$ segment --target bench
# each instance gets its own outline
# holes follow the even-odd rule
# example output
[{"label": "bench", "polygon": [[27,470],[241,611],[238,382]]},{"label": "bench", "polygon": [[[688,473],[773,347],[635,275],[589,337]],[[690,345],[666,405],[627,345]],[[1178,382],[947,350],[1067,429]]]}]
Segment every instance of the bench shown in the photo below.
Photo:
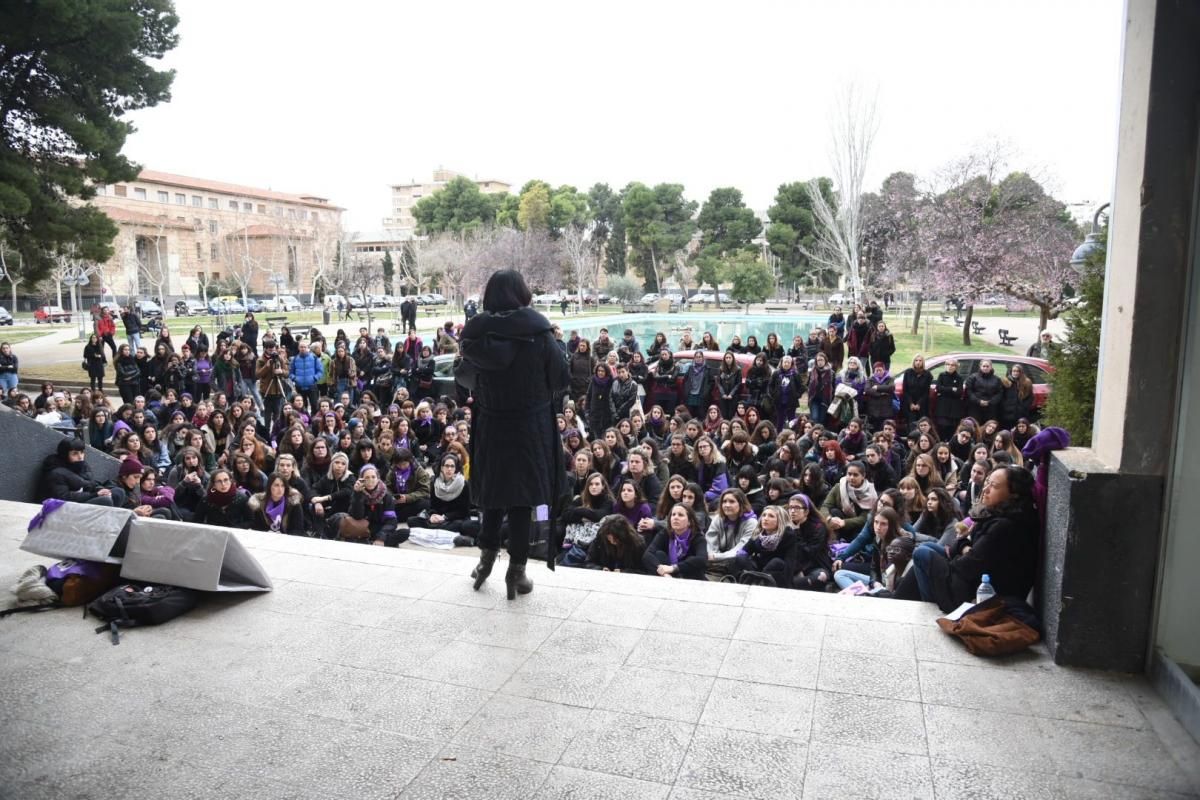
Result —
[{"label": "bench", "polygon": [[977,335],[982,335],[986,329],[986,327],[977,322],[972,321],[972,328],[973,332]]},{"label": "bench", "polygon": [[1019,337],[1010,335],[1008,329],[998,329],[998,334],[1002,345],[1011,346]]},{"label": "bench", "polygon": [[631,304],[623,304],[621,307],[622,313],[651,313],[655,310],[653,304],[647,303],[635,303]]},{"label": "bench", "polygon": [[277,315],[275,316],[266,316],[265,320],[269,326],[280,326],[287,325],[288,321],[287,316],[281,316]]},{"label": "bench", "polygon": [[790,310],[785,306],[765,306],[764,309],[767,313],[786,313]]}]

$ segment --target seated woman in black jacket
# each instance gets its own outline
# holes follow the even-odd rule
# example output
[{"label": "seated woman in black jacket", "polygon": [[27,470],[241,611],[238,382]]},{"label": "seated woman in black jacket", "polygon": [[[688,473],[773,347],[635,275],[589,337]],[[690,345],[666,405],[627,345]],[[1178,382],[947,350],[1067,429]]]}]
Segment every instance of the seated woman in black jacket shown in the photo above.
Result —
[{"label": "seated woman in black jacket", "polygon": [[265,491],[251,496],[247,504],[248,527],[253,530],[267,531],[295,535],[304,535],[304,525],[303,500],[299,491],[289,488],[284,477],[276,473],[268,478]]},{"label": "seated woman in black jacket", "polygon": [[247,527],[247,508],[248,494],[238,488],[229,469],[219,468],[212,473],[204,496],[193,510],[192,522],[225,527],[240,528]]},{"label": "seated woman in black jacket", "polygon": [[802,492],[791,496],[788,501],[789,528],[796,534],[792,585],[795,589],[824,591],[832,579],[833,572],[829,546],[829,533],[813,501]]},{"label": "seated woman in black jacket", "polygon": [[458,457],[448,453],[440,459],[438,475],[434,478],[429,508],[418,515],[409,517],[408,524],[410,528],[426,528],[452,531],[459,535],[455,541],[456,546],[472,546],[480,528],[479,522],[471,518],[471,503],[469,486],[463,474]]},{"label": "seated woman in black jacket", "polygon": [[337,525],[330,527],[329,522],[336,514],[348,514],[355,481],[354,476],[349,470],[349,458],[345,453],[333,453],[326,473],[319,477],[313,487],[313,495],[310,500],[314,526],[324,538],[337,538]]},{"label": "seated woman in black jacket", "polygon": [[610,514],[602,519],[596,536],[588,548],[586,567],[590,568],[614,572],[643,573],[644,544],[642,538],[634,529],[626,518],[618,514]]},{"label": "seated woman in black jacket", "polygon": [[1037,569],[1039,522],[1033,499],[1033,475],[1023,467],[1003,466],[995,469],[987,476],[980,503],[970,510],[973,525],[968,536],[957,540],[949,558],[940,543],[924,543],[913,552],[912,567],[900,583],[895,596],[901,599],[918,599],[936,603],[942,611],[949,612],[965,602],[973,602],[983,575],[987,574],[998,596],[1025,599],[1033,585]]},{"label": "seated woman in black jacket", "polygon": [[680,503],[673,505],[669,513],[667,529],[658,533],[643,555],[643,565],[648,573],[660,576],[704,580],[708,557],[705,533],[692,510]]},{"label": "seated woman in black jacket", "polygon": [[759,527],[735,558],[735,574],[739,575],[748,571],[762,572],[770,576],[777,587],[790,588],[794,565],[796,537],[793,529],[785,527],[784,509],[777,505],[765,506],[759,516]]},{"label": "seated woman in black jacket", "polygon": [[[561,518],[564,529],[564,551],[568,550],[574,545],[578,545],[585,553],[595,538],[599,523],[604,517],[613,513],[613,500],[607,479],[599,472],[593,472],[587,478],[583,492],[572,500],[571,506],[564,511]],[[567,565],[580,565],[579,560]]]}]

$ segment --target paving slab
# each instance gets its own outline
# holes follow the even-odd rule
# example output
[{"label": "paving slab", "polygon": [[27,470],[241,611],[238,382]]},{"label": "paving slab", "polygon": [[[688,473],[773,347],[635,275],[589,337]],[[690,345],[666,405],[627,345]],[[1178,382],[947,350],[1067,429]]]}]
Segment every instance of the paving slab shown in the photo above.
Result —
[{"label": "paving slab", "polygon": [[[1200,752],[1141,677],[1059,668],[1040,646],[1008,659],[977,659],[936,627],[937,609],[926,604],[576,570],[531,568],[535,593],[508,603],[499,579],[474,593],[463,554],[376,548],[253,532],[236,533],[276,582],[275,592],[253,596],[210,596],[194,611],[161,627],[129,630],[116,648],[74,609],[11,617],[0,621],[0,797],[329,798],[525,798],[714,800],[718,798],[1197,798]],[[17,549],[36,506],[0,502],[0,593],[30,564],[51,562]]]}]

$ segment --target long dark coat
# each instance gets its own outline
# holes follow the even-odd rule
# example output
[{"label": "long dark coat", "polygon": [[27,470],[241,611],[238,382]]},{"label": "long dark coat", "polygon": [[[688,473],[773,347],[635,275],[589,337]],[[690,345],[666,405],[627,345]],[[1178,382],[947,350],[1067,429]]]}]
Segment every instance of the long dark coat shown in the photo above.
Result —
[{"label": "long dark coat", "polygon": [[[966,379],[964,386],[970,415],[980,422],[998,418],[1001,410],[1000,405],[1004,391],[1004,387],[998,375],[994,372],[986,375],[981,372],[976,372]],[[987,406],[982,406],[981,401],[987,401]]]},{"label": "long dark coat", "polygon": [[959,372],[952,373],[944,371],[938,375],[935,386],[937,398],[935,413],[937,419],[952,422],[956,425],[965,415],[965,404],[963,396],[964,378]]},{"label": "long dark coat", "polygon": [[466,323],[462,333],[462,358],[456,367],[456,380],[474,393],[474,401],[470,442],[471,458],[470,490],[477,505],[488,510],[556,503],[565,490],[565,462],[557,428],[556,411],[569,384],[566,362],[552,335],[550,322],[541,314],[528,307],[496,314],[484,311]]}]

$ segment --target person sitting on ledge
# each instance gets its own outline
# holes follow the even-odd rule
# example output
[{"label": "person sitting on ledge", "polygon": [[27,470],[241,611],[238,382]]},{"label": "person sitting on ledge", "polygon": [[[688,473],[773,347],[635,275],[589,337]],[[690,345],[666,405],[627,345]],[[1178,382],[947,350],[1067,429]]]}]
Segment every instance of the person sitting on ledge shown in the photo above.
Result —
[{"label": "person sitting on ledge", "polygon": [[106,486],[95,480],[85,459],[86,447],[82,440],[65,438],[57,444],[57,452],[43,459],[42,499],[51,499],[108,506],[122,506],[125,494],[118,488]]},{"label": "person sitting on ledge", "polygon": [[923,543],[913,552],[913,568],[905,575],[896,592],[896,598],[935,602],[943,612],[950,612],[963,603],[973,601],[983,574],[988,574],[997,594],[1024,600],[1033,587],[1037,570],[1039,521],[1033,500],[1034,479],[1032,473],[1023,467],[1003,466],[992,470],[985,482],[980,503],[969,511],[973,524],[968,535],[961,537],[948,552],[938,543]]}]

